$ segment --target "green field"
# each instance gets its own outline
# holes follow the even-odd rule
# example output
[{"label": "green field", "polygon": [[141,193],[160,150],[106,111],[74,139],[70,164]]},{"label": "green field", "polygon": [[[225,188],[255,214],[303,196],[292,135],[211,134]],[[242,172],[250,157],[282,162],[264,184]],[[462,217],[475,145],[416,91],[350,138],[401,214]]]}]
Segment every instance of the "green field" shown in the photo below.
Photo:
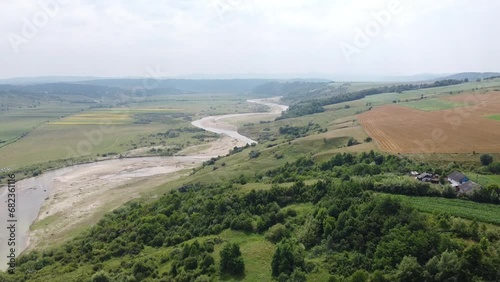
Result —
[{"label": "green field", "polygon": [[495,115],[491,116],[488,116],[488,118],[495,120],[500,121],[500,115]]},{"label": "green field", "polygon": [[399,100],[403,101],[406,99],[416,99],[420,98],[420,94],[416,93],[413,93],[409,94],[406,92],[402,92],[404,93],[386,93],[374,95],[367,96],[364,98],[360,100],[367,103],[369,103],[373,106],[388,104],[392,103],[395,100]]},{"label": "green field", "polygon": [[45,123],[59,118],[63,116],[67,116],[82,110],[86,107],[85,105],[64,103],[49,103],[33,108],[17,108],[7,111],[0,112],[0,147],[5,146],[19,138],[24,134],[26,134],[35,128]]},{"label": "green field", "polygon": [[[271,270],[271,262],[273,254],[275,250],[275,246],[264,238],[264,236],[255,234],[246,234],[238,231],[226,230],[221,233],[220,237],[225,241],[233,243],[238,243],[240,246],[242,254],[245,259],[245,275],[243,278],[244,281],[253,281],[257,282],[262,281],[272,281]],[[217,245],[214,252],[214,256],[217,267],[220,263],[220,257],[219,253],[223,245]],[[234,281],[229,277],[222,277],[221,280],[228,281]]]},{"label": "green field", "polygon": [[395,197],[413,206],[418,210],[424,212],[436,214],[443,213],[447,213],[453,216],[472,220],[476,220],[480,222],[489,223],[500,225],[500,205],[486,204],[478,203],[470,201],[455,199],[451,199],[432,197],[414,197],[398,195],[393,197]]},{"label": "green field", "polygon": [[441,96],[447,96],[454,95],[466,92],[476,92],[481,93],[486,91],[491,90],[499,89],[500,79],[493,79],[489,80],[485,80],[478,82],[476,81],[441,87],[437,87],[431,88],[421,89],[403,92],[403,94],[411,95],[415,95],[434,96],[432,95]]},{"label": "green field", "polygon": [[[149,96],[147,100],[140,100],[117,105],[94,109],[83,109],[80,104],[70,103],[50,103],[46,106],[42,105],[33,109],[17,108],[2,112],[0,128],[0,155],[2,159],[2,167],[17,169],[36,164],[71,158],[95,158],[100,155],[119,154],[140,148],[148,148],[154,146],[159,146],[163,148],[178,147],[201,144],[202,140],[194,138],[201,133],[179,131],[180,128],[196,128],[191,125],[191,121],[208,115],[253,112],[260,106],[245,102],[246,99],[234,94],[190,94],[192,95]],[[159,133],[164,133],[170,130],[177,130],[178,136],[165,137],[155,135]]]},{"label": "green field", "polygon": [[448,109],[453,108],[461,107],[465,104],[458,102],[450,101],[439,99],[426,99],[422,100],[413,102],[403,103],[399,104],[401,105],[412,108],[425,111],[436,111]]},{"label": "green field", "polygon": [[483,186],[484,187],[486,187],[490,185],[495,184],[500,186],[500,175],[484,175],[478,174],[474,172],[469,172],[465,174],[470,177],[471,180],[476,182]]}]

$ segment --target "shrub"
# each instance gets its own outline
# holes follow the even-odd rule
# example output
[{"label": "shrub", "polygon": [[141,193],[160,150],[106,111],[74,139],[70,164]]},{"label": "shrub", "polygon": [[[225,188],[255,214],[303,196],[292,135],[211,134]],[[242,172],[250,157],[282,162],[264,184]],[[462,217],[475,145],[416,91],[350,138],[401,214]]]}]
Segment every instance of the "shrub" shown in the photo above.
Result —
[{"label": "shrub", "polygon": [[197,259],[194,257],[189,257],[184,260],[184,266],[186,270],[192,270],[196,269],[198,265],[197,264]]},{"label": "shrub", "polygon": [[304,251],[300,245],[294,240],[285,239],[278,243],[277,247],[272,259],[272,275],[275,277],[279,277],[284,274],[289,275],[293,273],[296,268],[303,269],[305,268],[304,255]]},{"label": "shrub", "polygon": [[487,154],[484,154],[480,156],[480,161],[483,166],[487,166],[490,165],[493,161],[493,157],[491,155]]},{"label": "shrub", "polygon": [[489,172],[495,174],[500,174],[500,162],[497,162],[489,164],[487,169],[488,169]]},{"label": "shrub", "polygon": [[274,243],[281,241],[283,238],[287,238],[288,237],[290,233],[288,229],[282,224],[278,223],[269,228],[265,235],[268,240]]},{"label": "shrub", "polygon": [[107,282],[111,281],[110,277],[109,276],[106,272],[101,271],[94,274],[91,279],[91,282]]},{"label": "shrub", "polygon": [[232,243],[227,243],[220,252],[220,259],[221,257],[220,266],[220,272],[229,274],[234,275],[240,275],[244,273],[245,268],[244,263],[240,250],[239,245]]},{"label": "shrub", "polygon": [[260,156],[260,152],[258,151],[252,150],[249,154],[250,159],[258,158]]},{"label": "shrub", "polygon": [[348,147],[351,146],[359,144],[359,142],[355,139],[351,137],[348,141],[347,144]]}]

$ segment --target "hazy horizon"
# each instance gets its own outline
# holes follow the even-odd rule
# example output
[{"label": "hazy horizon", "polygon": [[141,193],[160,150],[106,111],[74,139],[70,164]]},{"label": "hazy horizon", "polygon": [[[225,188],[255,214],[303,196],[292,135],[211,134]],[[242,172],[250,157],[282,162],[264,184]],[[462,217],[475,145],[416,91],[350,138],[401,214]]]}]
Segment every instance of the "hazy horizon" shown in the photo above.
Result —
[{"label": "hazy horizon", "polygon": [[0,64],[0,78],[55,76],[140,77],[177,77],[198,75],[210,77],[227,76],[241,77],[256,74],[255,77],[280,76],[334,79],[336,75],[376,77],[407,76],[425,74],[449,74],[463,72],[494,72],[500,63],[500,38],[483,35],[496,31],[500,25],[496,18],[500,3],[482,0],[473,2],[469,0],[425,1],[384,0],[366,1],[309,1],[213,0],[201,4],[195,1],[144,1],[139,4],[116,0],[81,0],[75,1],[45,0],[46,5],[33,2],[8,1],[0,4],[5,14],[0,20]]}]

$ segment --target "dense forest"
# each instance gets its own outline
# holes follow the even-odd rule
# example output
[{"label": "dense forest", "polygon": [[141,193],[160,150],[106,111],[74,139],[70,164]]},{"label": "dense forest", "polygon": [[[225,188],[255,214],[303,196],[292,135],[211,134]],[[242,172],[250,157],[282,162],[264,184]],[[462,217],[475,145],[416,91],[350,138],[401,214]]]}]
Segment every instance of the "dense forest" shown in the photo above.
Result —
[{"label": "dense forest", "polygon": [[[151,202],[132,202],[107,215],[86,233],[59,247],[30,253],[20,258],[15,275],[0,274],[0,281],[88,281],[89,276],[94,281],[212,281],[221,277],[241,279],[245,277],[245,257],[236,243],[227,242],[216,236],[226,229],[264,236],[276,246],[271,261],[271,276],[278,281],[306,281],[307,277],[323,268],[327,269],[330,281],[498,281],[500,277],[500,235],[497,229],[488,228],[474,220],[466,221],[444,213],[436,215],[422,214],[389,194],[443,197],[457,197],[445,187],[411,180],[404,174],[411,169],[432,169],[432,167],[397,156],[379,154],[372,151],[356,155],[346,153],[337,155],[325,162],[317,163],[309,158],[301,158],[294,162],[252,177],[240,176],[230,181],[208,185],[194,184],[186,185]],[[247,193],[240,193],[238,184],[248,182],[273,183],[271,189],[254,189]],[[301,204],[312,204],[311,212],[304,213],[294,207]],[[150,255],[151,250],[165,250],[160,257]],[[214,252],[217,246],[223,246],[219,253]],[[316,180],[308,186],[305,180]],[[280,187],[279,183],[294,183]]]}]

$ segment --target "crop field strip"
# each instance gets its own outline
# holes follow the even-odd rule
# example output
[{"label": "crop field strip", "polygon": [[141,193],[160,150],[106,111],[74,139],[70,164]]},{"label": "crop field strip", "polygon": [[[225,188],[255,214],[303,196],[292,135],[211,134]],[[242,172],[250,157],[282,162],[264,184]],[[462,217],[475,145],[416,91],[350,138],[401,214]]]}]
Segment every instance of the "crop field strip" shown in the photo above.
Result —
[{"label": "crop field strip", "polygon": [[0,124],[0,148],[18,140],[22,136],[27,134],[31,131],[49,121],[58,119],[62,116],[71,115],[81,110],[84,106],[77,104],[69,104],[59,103],[55,105],[44,105],[26,110],[26,108],[17,108],[0,113],[0,118],[2,121]]},{"label": "crop field strip", "polygon": [[436,111],[455,108],[462,107],[464,104],[460,102],[456,101],[452,101],[440,99],[423,99],[425,100],[421,100],[412,102],[407,102],[401,103],[401,105],[407,107],[425,111]]},{"label": "crop field strip", "polygon": [[498,121],[500,121],[500,114],[498,115],[494,115],[488,116],[488,118]]},{"label": "crop field strip", "polygon": [[182,111],[182,109],[154,108],[129,108],[119,109],[113,108],[111,109],[104,109],[96,111],[89,111],[80,113],[49,123],[51,125],[96,125],[104,123],[109,124],[131,124],[134,120],[133,115],[135,114],[150,113],[154,114],[163,113],[169,113]]},{"label": "crop field strip", "polygon": [[394,196],[411,205],[420,211],[436,214],[443,213],[447,213],[453,216],[472,220],[476,220],[480,222],[489,223],[500,225],[500,205],[477,203],[475,202],[457,199],[451,199],[435,197],[415,197],[398,195]]},{"label": "crop field strip", "polygon": [[[455,109],[428,112],[404,107],[397,105],[385,105],[359,115],[358,118],[363,127],[367,132],[377,143],[381,150],[393,153],[424,153],[429,150],[435,153],[465,153],[474,151],[479,152],[500,152],[500,143],[491,140],[500,140],[500,123],[485,117],[500,112],[500,91],[493,94],[475,97],[477,105]],[[470,95],[461,97],[453,97],[456,102],[461,100],[466,104],[467,99],[471,100]],[[420,144],[424,144],[423,149]],[[432,132],[440,132],[438,134]]]}]

